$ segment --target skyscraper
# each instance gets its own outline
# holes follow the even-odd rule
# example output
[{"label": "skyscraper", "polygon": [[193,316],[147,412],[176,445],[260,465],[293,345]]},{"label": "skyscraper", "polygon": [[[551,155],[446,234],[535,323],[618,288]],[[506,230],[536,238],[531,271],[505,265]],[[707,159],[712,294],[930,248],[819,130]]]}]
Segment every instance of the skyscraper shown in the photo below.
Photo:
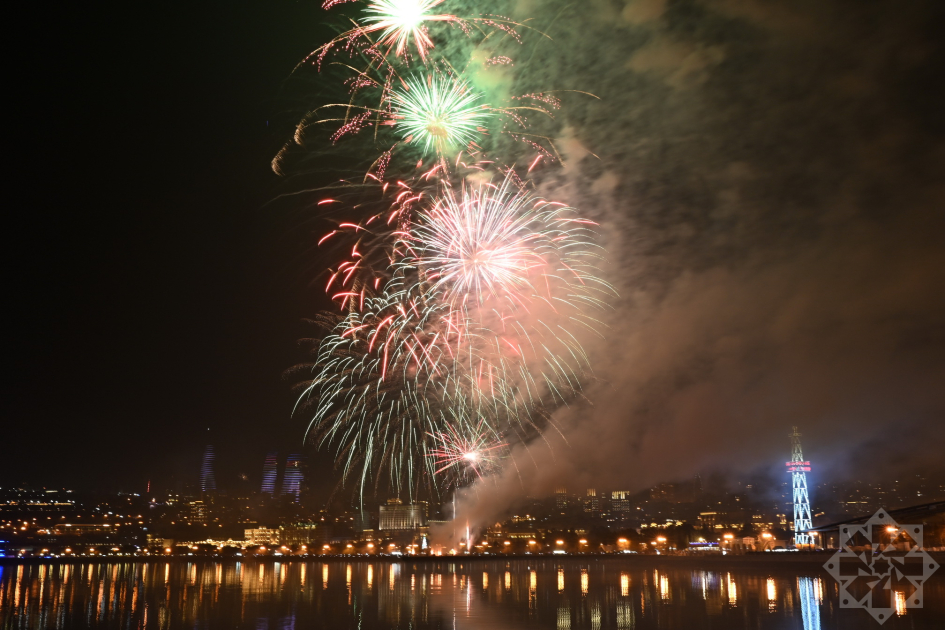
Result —
[{"label": "skyscraper", "polygon": [[786,463],[787,471],[792,474],[792,481],[794,518],[795,546],[808,545],[812,541],[809,532],[812,526],[812,521],[806,477],[806,473],[811,470],[809,461],[804,461],[800,440],[801,435],[798,431],[797,427],[793,427],[793,431],[790,435],[792,446],[792,460]]},{"label": "skyscraper", "polygon": [[288,495],[292,496],[294,501],[298,502],[303,478],[303,474],[301,466],[302,462],[302,456],[298,454],[290,454],[287,458],[286,465],[281,492],[282,495]]},{"label": "skyscraper", "polygon": [[215,454],[213,445],[207,445],[203,457],[200,473],[200,487],[202,492],[215,491],[216,487],[214,471],[214,464]]},{"label": "skyscraper", "polygon": [[262,484],[261,491],[262,493],[271,495],[275,494],[275,489],[278,470],[278,463],[277,459],[278,453],[272,452],[267,455],[264,463]]},{"label": "skyscraper", "polygon": [[611,510],[616,513],[626,513],[630,511],[630,503],[631,491],[620,490],[622,491],[613,491],[611,494]]},{"label": "skyscraper", "polygon": [[399,499],[388,499],[387,504],[379,507],[379,530],[414,530],[426,526],[426,518],[423,504],[413,504],[403,505]]},{"label": "skyscraper", "polygon": [[557,487],[555,490],[555,494],[556,508],[563,509],[567,507],[568,500],[567,499],[567,489],[564,487]]}]

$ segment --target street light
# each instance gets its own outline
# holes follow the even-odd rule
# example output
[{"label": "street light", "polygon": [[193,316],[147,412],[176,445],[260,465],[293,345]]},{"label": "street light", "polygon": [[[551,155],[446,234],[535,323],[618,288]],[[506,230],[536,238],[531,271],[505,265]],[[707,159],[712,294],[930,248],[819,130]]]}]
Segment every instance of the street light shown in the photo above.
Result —
[{"label": "street light", "polygon": [[760,535],[764,541],[762,545],[762,550],[767,551],[772,541],[773,535],[769,532],[764,532]]}]

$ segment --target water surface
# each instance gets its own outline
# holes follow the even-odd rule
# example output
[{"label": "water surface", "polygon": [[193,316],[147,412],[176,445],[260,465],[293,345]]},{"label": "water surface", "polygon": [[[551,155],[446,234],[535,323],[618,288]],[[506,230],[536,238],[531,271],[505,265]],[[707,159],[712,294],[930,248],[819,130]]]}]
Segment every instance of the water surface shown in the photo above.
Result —
[{"label": "water surface", "polygon": [[945,627],[945,580],[936,575],[926,586],[924,609],[899,609],[899,614],[880,627],[864,611],[839,608],[836,584],[815,566],[733,565],[704,570],[668,559],[658,563],[641,559],[542,559],[526,560],[475,560],[427,562],[342,561],[144,562],[134,560],[98,563],[0,565],[0,628],[99,629],[357,629],[361,630],[504,629],[772,629],[809,630],[839,628],[923,629]]}]

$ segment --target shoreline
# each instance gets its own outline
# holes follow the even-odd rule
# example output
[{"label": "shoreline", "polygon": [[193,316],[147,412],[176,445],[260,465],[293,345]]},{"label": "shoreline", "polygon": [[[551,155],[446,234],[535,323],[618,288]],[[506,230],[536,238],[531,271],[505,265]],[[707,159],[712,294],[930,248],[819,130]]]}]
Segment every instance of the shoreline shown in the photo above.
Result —
[{"label": "shoreline", "polygon": [[[444,556],[337,555],[285,556],[247,556],[243,557],[221,556],[114,556],[54,558],[0,558],[0,566],[27,565],[103,564],[116,563],[231,563],[249,562],[260,563],[382,563],[393,564],[478,563],[509,561],[588,561],[621,562],[630,564],[709,568],[730,566],[749,567],[815,567],[822,570],[824,564],[835,552],[813,552],[815,553],[770,554],[709,555],[699,556],[692,555],[572,554],[562,555],[548,554]],[[945,552],[927,552],[940,565],[945,565]]]}]

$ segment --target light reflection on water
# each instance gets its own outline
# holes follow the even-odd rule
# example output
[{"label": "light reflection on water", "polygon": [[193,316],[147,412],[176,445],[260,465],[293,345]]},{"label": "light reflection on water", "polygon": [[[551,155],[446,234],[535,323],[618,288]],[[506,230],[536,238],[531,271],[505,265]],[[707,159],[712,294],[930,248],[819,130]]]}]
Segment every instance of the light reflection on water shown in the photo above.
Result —
[{"label": "light reflection on water", "polygon": [[[815,568],[765,567],[746,566],[707,571],[629,559],[538,559],[417,562],[212,562],[120,562],[81,564],[33,564],[0,566],[0,628],[156,628],[241,628],[290,630],[295,628],[453,630],[533,628],[580,629],[686,629],[698,627],[824,630],[839,627],[868,627],[875,624],[864,611],[838,608],[836,583]],[[933,578],[926,586],[924,609],[905,609],[905,595],[895,594],[896,615],[884,628],[937,628],[945,616],[945,580]]]}]

